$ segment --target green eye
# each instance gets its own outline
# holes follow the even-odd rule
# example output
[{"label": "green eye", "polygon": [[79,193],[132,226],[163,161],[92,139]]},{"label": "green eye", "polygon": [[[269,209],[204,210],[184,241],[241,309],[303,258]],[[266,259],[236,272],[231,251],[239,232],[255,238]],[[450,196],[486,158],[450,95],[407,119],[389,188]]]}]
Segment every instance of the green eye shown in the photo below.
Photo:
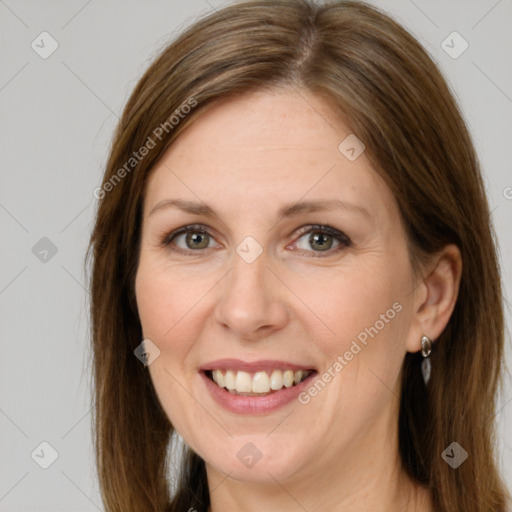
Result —
[{"label": "green eye", "polygon": [[[178,251],[195,251],[208,248],[209,243],[212,237],[210,235],[202,226],[186,226],[166,236],[162,242],[163,247],[164,246],[174,245]],[[180,245],[176,242],[183,239],[184,241]]]},{"label": "green eye", "polygon": [[[298,248],[307,252],[317,252],[315,253],[330,251],[330,253],[335,252],[351,245],[351,242],[349,238],[341,232],[329,226],[316,225],[314,226],[308,226],[304,228],[297,242]],[[304,245],[300,245],[302,239],[304,239]],[[312,257],[321,257],[313,254]],[[335,245],[333,250],[333,243]]]},{"label": "green eye", "polygon": [[320,251],[324,251],[328,250],[332,247],[333,243],[333,238],[330,234],[316,232],[309,235],[308,242],[312,248],[315,248],[315,245],[318,244],[316,248]]},{"label": "green eye", "polygon": [[208,233],[204,232],[194,231],[190,231],[177,237],[185,235],[185,240],[186,248],[193,250],[207,248],[209,243],[209,237]]}]

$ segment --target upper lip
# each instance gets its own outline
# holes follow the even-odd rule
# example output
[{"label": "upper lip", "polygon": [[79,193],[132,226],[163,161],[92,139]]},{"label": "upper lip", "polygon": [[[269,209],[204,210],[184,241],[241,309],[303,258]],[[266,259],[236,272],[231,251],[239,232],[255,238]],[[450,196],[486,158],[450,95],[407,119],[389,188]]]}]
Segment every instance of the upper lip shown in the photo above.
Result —
[{"label": "upper lip", "polygon": [[276,360],[258,360],[250,362],[232,358],[226,358],[209,362],[200,367],[200,371],[208,371],[221,369],[230,370],[241,370],[250,373],[267,370],[272,370],[276,369],[297,371],[300,370],[315,370],[312,366],[298,364]]}]

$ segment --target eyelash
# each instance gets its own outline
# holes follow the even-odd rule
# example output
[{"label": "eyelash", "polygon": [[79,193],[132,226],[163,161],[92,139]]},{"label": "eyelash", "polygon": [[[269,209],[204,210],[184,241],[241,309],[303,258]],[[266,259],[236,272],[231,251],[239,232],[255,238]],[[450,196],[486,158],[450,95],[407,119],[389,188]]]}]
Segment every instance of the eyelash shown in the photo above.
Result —
[{"label": "eyelash", "polygon": [[[338,247],[324,251],[304,251],[314,253],[308,257],[318,258],[326,257],[338,252],[343,249],[352,245],[350,238],[343,233],[332,227],[327,225],[310,225],[299,228],[298,236],[297,240],[307,233],[318,233],[330,235],[340,243]],[[161,245],[166,248],[172,245],[172,241],[178,236],[190,232],[196,232],[209,235],[207,236],[214,238],[205,226],[197,224],[182,227],[166,235],[161,241]],[[184,254],[191,255],[191,253],[199,253],[206,249],[187,250],[175,247],[169,250],[172,250]],[[326,253],[326,256],[322,256],[318,253]]]}]

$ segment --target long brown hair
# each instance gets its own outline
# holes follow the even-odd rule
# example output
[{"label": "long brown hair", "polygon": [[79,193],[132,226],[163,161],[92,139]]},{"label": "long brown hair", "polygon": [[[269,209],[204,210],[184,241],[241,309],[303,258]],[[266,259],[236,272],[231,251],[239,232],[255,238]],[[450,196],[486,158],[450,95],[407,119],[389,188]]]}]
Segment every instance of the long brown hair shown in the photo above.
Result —
[{"label": "long brown hair", "polygon": [[[86,261],[92,250],[91,305],[95,447],[100,486],[106,511],[207,510],[209,495],[204,461],[189,449],[183,461],[177,491],[170,494],[168,450],[173,446],[173,429],[156,396],[147,370],[133,354],[143,337],[133,290],[137,271],[144,186],[151,170],[173,140],[213,102],[253,90],[287,86],[319,94],[341,111],[352,132],[366,144],[366,156],[391,187],[402,214],[414,263],[452,242],[462,251],[463,268],[458,300],[448,325],[436,343],[428,389],[420,378],[419,354],[408,354],[404,360],[399,428],[400,456],[405,469],[420,484],[430,487],[436,512],[503,512],[507,493],[496,467],[494,429],[495,399],[501,381],[504,335],[502,293],[492,225],[477,157],[458,106],[438,68],[415,38],[383,12],[362,2],[340,0],[318,4],[305,0],[257,0],[231,5],[197,21],[162,51],[135,87],[116,129],[101,189],[96,192],[99,201]],[[454,441],[467,451],[469,458],[454,471],[440,455]],[[145,156],[133,156],[145,145]]]}]

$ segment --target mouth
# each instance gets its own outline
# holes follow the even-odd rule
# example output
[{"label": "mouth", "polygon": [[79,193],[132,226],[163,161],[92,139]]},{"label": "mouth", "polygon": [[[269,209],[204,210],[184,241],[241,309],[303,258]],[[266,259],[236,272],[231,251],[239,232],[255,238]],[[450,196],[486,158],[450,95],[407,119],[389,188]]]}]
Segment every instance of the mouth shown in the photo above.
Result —
[{"label": "mouth", "polygon": [[210,396],[216,404],[229,412],[244,415],[251,415],[270,414],[285,406],[295,403],[302,392],[303,392],[319,372],[313,367],[275,360],[262,360],[249,362],[232,358],[214,360],[199,368],[199,373]]},{"label": "mouth", "polygon": [[278,369],[266,369],[254,372],[239,370],[214,369],[214,370],[204,370],[206,377],[216,384],[220,388],[225,390],[234,395],[253,397],[264,397],[278,392],[285,388],[291,388],[300,384],[310,377],[313,373],[317,373],[314,369],[306,370]]}]

